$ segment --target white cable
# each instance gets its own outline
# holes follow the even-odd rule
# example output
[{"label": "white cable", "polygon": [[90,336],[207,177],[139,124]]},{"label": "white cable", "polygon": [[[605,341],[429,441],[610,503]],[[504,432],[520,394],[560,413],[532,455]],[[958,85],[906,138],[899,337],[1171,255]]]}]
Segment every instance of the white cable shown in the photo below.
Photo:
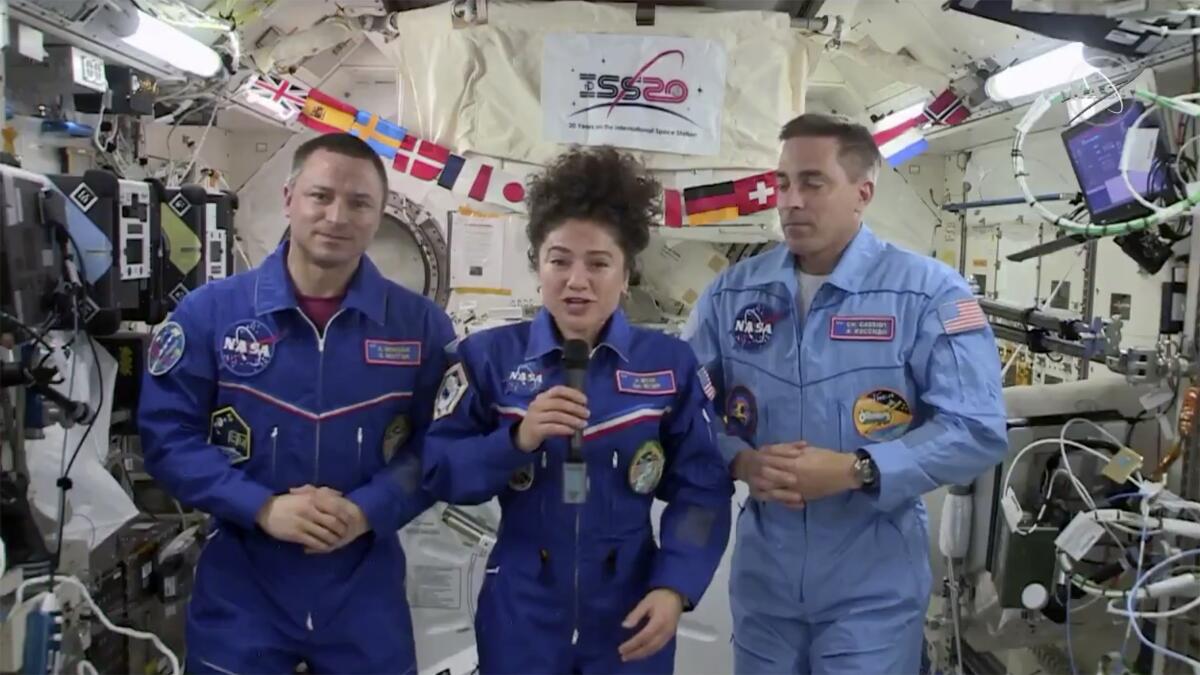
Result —
[{"label": "white cable", "polygon": [[[114,625],[107,616],[97,605],[91,596],[85,584],[73,576],[56,575],[54,578],[56,586],[65,583],[72,585],[80,592],[92,611],[105,627],[112,632],[129,637],[150,641],[160,653],[167,658],[171,668],[171,675],[181,675],[181,670],[178,658],[162,641],[156,634]],[[49,574],[24,580],[18,587],[16,594],[16,602],[19,606],[23,601],[25,589],[31,586],[46,583],[50,580]]]},{"label": "white cable", "polygon": [[6,547],[2,539],[0,539],[0,577],[2,577],[7,569],[7,558]]},{"label": "white cable", "polygon": [[[1157,111],[1157,106],[1147,105],[1145,110],[1132,124],[1125,134],[1122,142],[1121,159],[1119,165],[1119,172],[1126,187],[1137,202],[1157,213],[1167,210],[1145,199],[1134,186],[1129,175],[1128,156],[1131,146],[1129,142],[1131,135],[1130,131],[1141,128],[1142,121]],[[1200,94],[1189,94],[1176,97],[1177,99],[1185,101],[1194,100],[1200,100]],[[1154,175],[1152,166],[1147,178],[1146,188],[1148,192]],[[1156,129],[1161,133],[1163,128]]]},{"label": "white cable", "polygon": [[181,182],[186,179],[195,164],[198,157],[203,147],[207,137],[213,126],[218,115],[220,101],[218,100],[213,102],[213,111],[208,123],[198,142],[193,150],[192,158],[182,173],[180,179]]},{"label": "white cable", "polygon": [[[1029,207],[1049,222],[1068,231],[1096,237],[1122,234],[1142,230],[1172,219],[1183,214],[1200,202],[1200,190],[1150,215],[1112,224],[1096,225],[1075,221],[1052,212],[1035,197],[1028,183],[1023,150],[1026,137],[1035,124],[1055,105],[1075,96],[1068,90],[1051,95],[1043,94],[1036,99],[1016,127],[1012,149],[1014,177]],[[1182,100],[1160,96],[1145,90],[1135,90],[1134,95],[1153,104],[1169,108],[1194,117],[1200,117],[1200,107]]]},{"label": "white cable", "polygon": [[1124,609],[1114,606],[1121,599],[1116,599],[1110,600],[1107,607],[1107,611],[1112,614],[1130,617],[1131,621],[1135,619],[1147,619],[1170,618],[1189,612],[1194,609],[1200,607],[1200,594],[1197,597],[1185,604],[1172,610],[1144,612],[1140,611],[1135,611],[1131,613]]},{"label": "white cable", "polygon": [[[1185,557],[1200,554],[1200,549],[1193,549],[1188,551],[1184,551],[1169,557],[1160,562],[1149,570],[1136,580],[1127,600],[1127,611],[1134,612],[1133,605],[1136,597],[1136,593],[1145,581],[1165,566]],[[1200,674],[1200,662],[1189,657],[1160,646],[1147,639],[1136,621],[1130,621],[1139,639],[1144,645],[1166,657],[1170,657],[1188,664],[1192,669],[1194,673]]]},{"label": "white cable", "polygon": [[[1097,424],[1093,421],[1085,418],[1072,418],[1065,423],[1060,433],[1065,434],[1073,425],[1080,424],[1084,424],[1089,426],[1098,432],[1119,447],[1125,447],[1125,443],[1119,439],[1103,427]],[[1135,473],[1134,476],[1140,476],[1140,473]]]},{"label": "white cable", "polygon": [[76,671],[77,675],[99,675],[98,671],[92,663],[86,659],[79,662]]}]

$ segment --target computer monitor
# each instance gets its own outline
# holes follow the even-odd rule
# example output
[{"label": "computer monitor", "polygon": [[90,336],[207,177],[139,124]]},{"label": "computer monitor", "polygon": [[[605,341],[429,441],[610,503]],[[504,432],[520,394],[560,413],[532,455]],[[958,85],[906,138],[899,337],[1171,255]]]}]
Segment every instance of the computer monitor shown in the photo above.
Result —
[{"label": "computer monitor", "polygon": [[[1067,129],[1061,135],[1093,223],[1100,224],[1118,222],[1147,215],[1152,212],[1135,199],[1123,180],[1120,169],[1121,156],[1127,132],[1145,111],[1144,103],[1134,100],[1124,100],[1121,105],[1112,107]],[[1129,172],[1130,182],[1148,202],[1160,198],[1171,199],[1175,193],[1170,176],[1171,168],[1164,130],[1160,129],[1160,119],[1156,112],[1143,120],[1139,128],[1159,130],[1149,170],[1133,170]]]},{"label": "computer monitor", "polygon": [[[54,291],[62,276],[63,254],[59,235],[66,222],[65,201],[44,176],[0,164],[0,310],[31,328],[38,328],[52,316]],[[0,320],[0,327],[8,331],[7,320]]]}]

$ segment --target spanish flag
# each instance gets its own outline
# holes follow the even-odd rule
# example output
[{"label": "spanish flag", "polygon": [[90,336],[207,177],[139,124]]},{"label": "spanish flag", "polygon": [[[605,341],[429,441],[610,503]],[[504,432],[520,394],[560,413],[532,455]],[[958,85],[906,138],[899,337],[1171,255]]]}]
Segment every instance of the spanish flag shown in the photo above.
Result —
[{"label": "spanish flag", "polygon": [[329,133],[348,132],[356,121],[357,109],[350,105],[325,94],[315,88],[310,90],[302,111],[299,116],[299,121],[308,127],[322,133]]}]

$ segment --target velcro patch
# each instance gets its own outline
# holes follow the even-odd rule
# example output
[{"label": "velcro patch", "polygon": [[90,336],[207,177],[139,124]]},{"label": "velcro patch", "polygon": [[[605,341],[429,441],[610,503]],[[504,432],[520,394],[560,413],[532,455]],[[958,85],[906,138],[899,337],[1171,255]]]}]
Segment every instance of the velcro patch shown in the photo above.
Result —
[{"label": "velcro patch", "polygon": [[448,369],[444,376],[436,398],[434,406],[433,419],[438,420],[452,413],[468,390],[468,383],[462,363],[456,363]]},{"label": "velcro patch", "polygon": [[367,364],[399,366],[416,366],[421,364],[421,343],[417,341],[393,341],[374,339],[366,339],[364,343],[364,353]]},{"label": "velcro patch", "polygon": [[617,370],[616,374],[618,391],[626,393],[649,395],[665,395],[677,393],[674,372],[669,370],[645,373]]},{"label": "velcro patch", "polygon": [[894,339],[896,320],[895,316],[833,316],[831,320],[829,337],[835,340],[862,341],[890,341]]},{"label": "velcro patch", "polygon": [[705,395],[710,401],[715,399],[716,395],[716,391],[707,369],[703,367],[699,367],[698,374],[702,389]]},{"label": "velcro patch", "polygon": [[219,448],[226,453],[232,464],[239,464],[250,459],[251,455],[251,430],[249,426],[233,407],[226,406],[215,411],[210,415],[209,443]]},{"label": "velcro patch", "polygon": [[938,313],[946,335],[952,335],[982,329],[988,325],[987,318],[977,300],[971,297],[945,303],[938,307]]}]

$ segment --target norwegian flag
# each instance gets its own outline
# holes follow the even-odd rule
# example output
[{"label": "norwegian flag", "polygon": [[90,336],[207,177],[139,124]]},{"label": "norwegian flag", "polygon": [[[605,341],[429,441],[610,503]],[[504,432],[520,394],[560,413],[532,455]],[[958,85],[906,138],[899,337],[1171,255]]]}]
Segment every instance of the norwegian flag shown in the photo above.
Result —
[{"label": "norwegian flag", "polygon": [[297,81],[289,79],[277,80],[269,76],[260,74],[252,77],[246,90],[248,101],[269,109],[282,119],[289,120],[297,116],[303,108],[310,91],[309,87]]},{"label": "norwegian flag", "polygon": [[962,123],[970,116],[971,112],[962,99],[953,90],[948,88],[943,91],[923,108],[923,117],[931,123],[952,126]]},{"label": "norwegian flag", "polygon": [[983,328],[988,325],[987,318],[977,300],[973,298],[963,298],[958,300],[942,304],[938,310],[940,319],[947,335],[953,335]]}]

